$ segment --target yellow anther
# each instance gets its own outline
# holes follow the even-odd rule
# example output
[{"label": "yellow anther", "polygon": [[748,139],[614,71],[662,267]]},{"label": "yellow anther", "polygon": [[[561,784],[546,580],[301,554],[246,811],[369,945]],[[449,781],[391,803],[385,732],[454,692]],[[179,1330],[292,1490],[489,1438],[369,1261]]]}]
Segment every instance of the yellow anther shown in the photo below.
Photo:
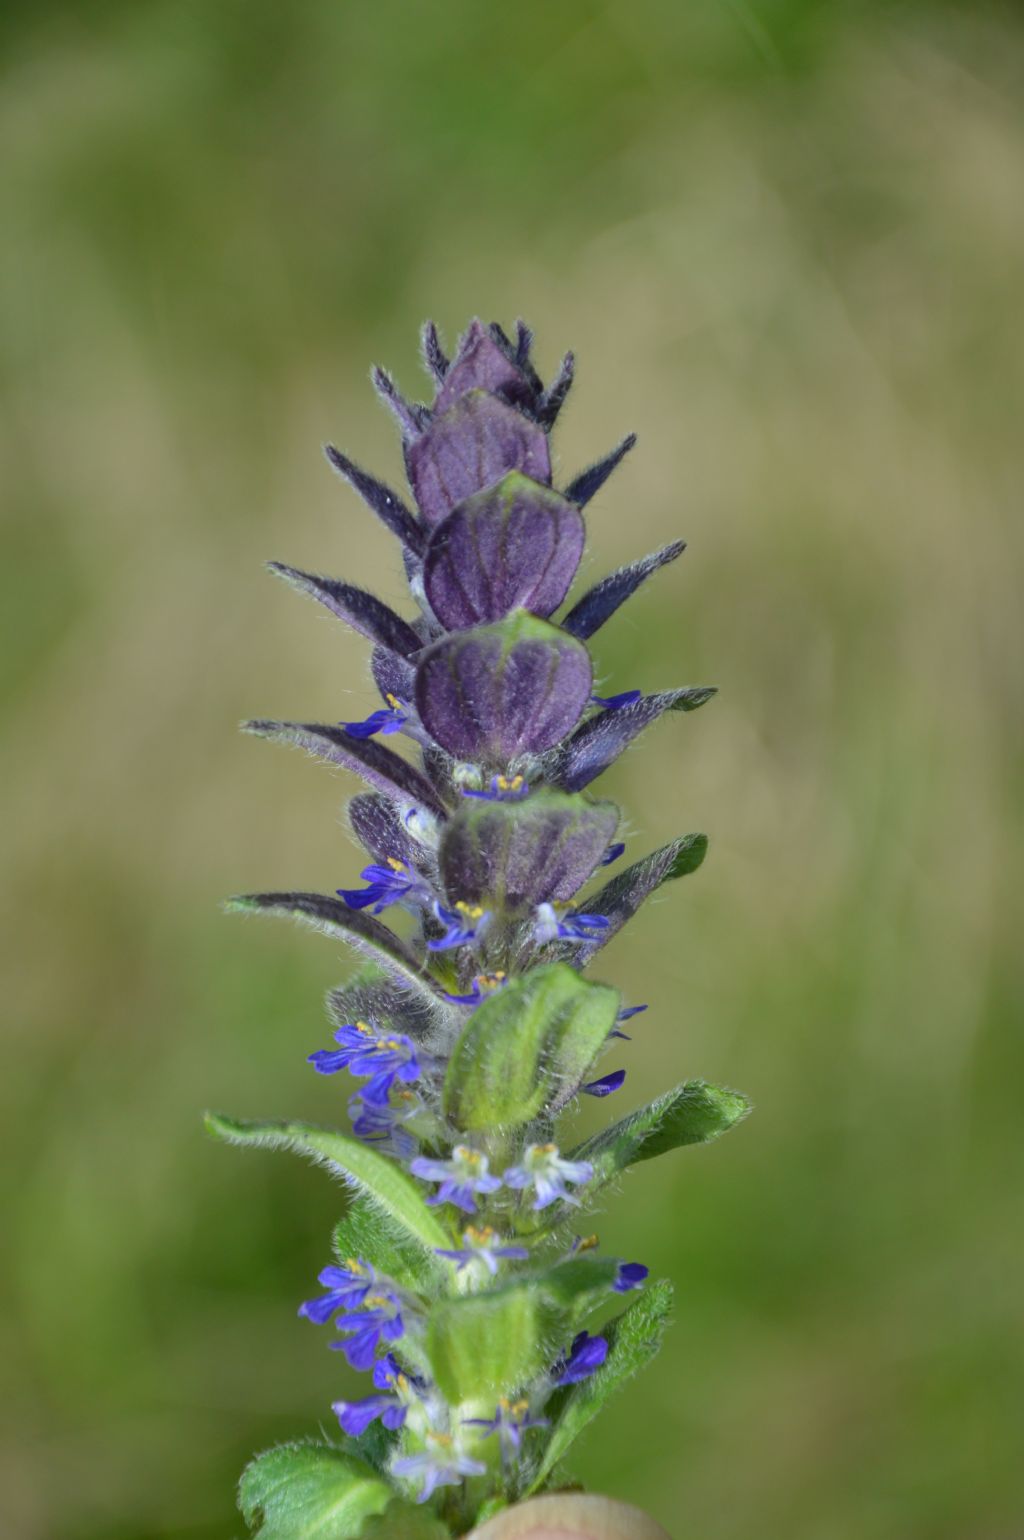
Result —
[{"label": "yellow anther", "polygon": [[595,1233],[582,1238],[578,1241],[576,1249],[580,1252],[596,1248],[599,1244],[599,1236]]},{"label": "yellow anther", "polygon": [[377,1051],[395,1051],[401,1048],[400,1042],[394,1038],[380,1040],[376,1045]]},{"label": "yellow anther", "polygon": [[391,693],[387,693],[385,698],[388,704],[391,708],[396,710],[400,709],[402,704],[398,698]]},{"label": "yellow anther", "polygon": [[366,1022],[360,1021],[356,1021],[355,1026],[357,1031],[365,1035],[372,1035],[373,1030]]},{"label": "yellow anther", "polygon": [[406,871],[405,863],[393,857],[387,857],[386,864],[390,866],[394,871],[404,874]]},{"label": "yellow anther", "polygon": [[407,1377],[400,1371],[397,1377],[392,1377],[394,1384],[398,1390],[403,1391],[407,1388],[408,1384]]},{"label": "yellow anther", "polygon": [[365,1270],[359,1260],[352,1257],[347,1257],[345,1264],[346,1270],[359,1274],[362,1274]]},{"label": "yellow anther", "polygon": [[538,1153],[545,1154],[552,1154],[557,1153],[557,1144],[553,1143],[546,1143],[536,1147]]},{"label": "yellow anther", "polygon": [[374,1309],[387,1307],[390,1303],[386,1296],[380,1295],[366,1297],[364,1304],[369,1307]]},{"label": "yellow anther", "polygon": [[529,1408],[528,1400],[522,1399],[513,1404],[510,1409],[513,1416],[518,1417],[522,1416]]},{"label": "yellow anther", "polygon": [[464,901],[458,900],[455,905],[456,910],[473,919],[479,919],[484,913],[483,907],[476,905],[472,905]]}]

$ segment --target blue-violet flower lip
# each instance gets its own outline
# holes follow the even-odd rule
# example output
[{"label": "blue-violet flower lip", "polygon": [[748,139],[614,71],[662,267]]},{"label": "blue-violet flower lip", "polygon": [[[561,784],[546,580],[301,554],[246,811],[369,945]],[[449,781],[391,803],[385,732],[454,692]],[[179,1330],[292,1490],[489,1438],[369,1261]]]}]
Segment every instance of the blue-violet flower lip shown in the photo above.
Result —
[{"label": "blue-violet flower lip", "polygon": [[338,889],[337,893],[351,909],[363,909],[372,905],[372,913],[378,915],[390,906],[408,899],[412,895],[419,895],[422,900],[429,896],[429,889],[415,873],[411,872],[406,864],[394,857],[388,857],[385,864],[371,864],[363,868],[360,875],[368,884],[367,888],[350,890]]},{"label": "blue-violet flower lip", "polygon": [[331,1265],[323,1269],[317,1279],[327,1291],[324,1295],[304,1302],[300,1305],[298,1313],[317,1324],[325,1324],[336,1314],[360,1305],[377,1283],[377,1274],[372,1265],[361,1259],[349,1258],[344,1265]]},{"label": "blue-violet flower lip", "polygon": [[352,1368],[359,1370],[370,1369],[382,1341],[395,1342],[405,1334],[400,1302],[395,1294],[389,1291],[367,1295],[359,1309],[339,1316],[335,1323],[336,1329],[349,1334],[347,1341],[340,1341],[329,1344],[332,1349],[343,1351]]},{"label": "blue-violet flower lip", "polygon": [[599,1098],[605,1097],[619,1090],[625,1081],[627,1071],[623,1069],[612,1072],[592,1082],[585,1084],[580,1087],[582,1093]]},{"label": "blue-violet flower lip", "polygon": [[427,1502],[438,1486],[458,1485],[464,1477],[484,1475],[487,1468],[485,1464],[466,1455],[459,1449],[450,1435],[428,1431],[426,1435],[426,1447],[421,1451],[395,1459],[391,1464],[391,1470],[396,1476],[423,1480],[417,1501]]},{"label": "blue-violet flower lip", "polygon": [[554,1365],[551,1372],[554,1386],[572,1385],[588,1378],[604,1363],[608,1352],[608,1341],[600,1335],[591,1336],[587,1331],[582,1331],[575,1338],[568,1353]]},{"label": "blue-violet flower lip", "polygon": [[447,928],[443,937],[428,940],[427,948],[432,951],[446,950],[475,942],[490,920],[490,913],[479,905],[469,904],[460,900],[450,909],[436,901],[434,905],[434,914]]},{"label": "blue-violet flower lip", "polygon": [[613,1290],[618,1293],[626,1293],[641,1287],[649,1274],[649,1268],[640,1262],[620,1263],[613,1286]]},{"label": "blue-violet flower lip", "polygon": [[454,1249],[437,1249],[438,1255],[457,1264],[457,1271],[461,1272],[471,1263],[480,1261],[492,1277],[497,1274],[500,1260],[527,1260],[531,1254],[526,1247],[511,1245],[505,1245],[491,1226],[468,1226],[463,1233],[463,1247]]},{"label": "blue-violet flower lip", "polygon": [[391,693],[386,696],[388,706],[373,712],[363,721],[345,722],[341,724],[352,737],[368,738],[378,734],[385,736],[398,732],[409,718],[409,713],[404,703]]},{"label": "blue-violet flower lip", "polygon": [[475,789],[465,786],[460,788],[462,795],[468,798],[489,801],[520,801],[529,795],[530,787],[521,773],[510,777],[495,775],[491,777],[488,787]]},{"label": "blue-violet flower lip", "polygon": [[473,978],[470,991],[462,994],[445,992],[444,998],[455,1004],[474,1006],[478,1004],[490,994],[507,984],[507,973],[503,970],[496,970],[495,972],[479,974]]},{"label": "blue-violet flower lip", "polygon": [[584,941],[592,940],[610,925],[609,917],[603,915],[582,913],[550,902],[537,905],[533,929],[534,938],[538,944],[545,944],[558,939]]},{"label": "blue-violet flower lip", "polygon": [[503,1179],[506,1185],[514,1189],[534,1188],[536,1196],[531,1208],[538,1212],[558,1200],[574,1205],[579,1203],[567,1190],[565,1184],[583,1185],[593,1178],[593,1166],[587,1161],[569,1161],[560,1156],[557,1144],[529,1144],[524,1152],[522,1163],[506,1170]]},{"label": "blue-violet flower lip", "polygon": [[360,1093],[364,1101],[384,1105],[396,1079],[406,1083],[417,1080],[422,1073],[419,1051],[410,1038],[402,1034],[381,1034],[364,1021],[340,1026],[333,1035],[340,1046],[338,1050],[318,1050],[307,1058],[319,1074],[332,1074],[346,1068],[357,1077],[371,1077]]},{"label": "blue-violet flower lip", "polygon": [[412,1174],[424,1180],[441,1183],[438,1192],[426,1200],[428,1205],[435,1206],[448,1201],[468,1213],[474,1213],[477,1208],[475,1194],[490,1194],[502,1186],[501,1178],[489,1172],[489,1161],[487,1156],[464,1145],[456,1145],[447,1160],[418,1157],[412,1161],[409,1168]]}]

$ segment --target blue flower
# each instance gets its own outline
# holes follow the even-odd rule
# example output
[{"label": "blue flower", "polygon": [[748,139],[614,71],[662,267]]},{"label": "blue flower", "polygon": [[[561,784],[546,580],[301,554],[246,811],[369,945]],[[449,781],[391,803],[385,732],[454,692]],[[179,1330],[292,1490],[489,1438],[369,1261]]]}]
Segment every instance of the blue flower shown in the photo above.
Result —
[{"label": "blue flower", "polygon": [[392,1094],[399,1105],[393,1105],[390,1099],[384,1104],[366,1101],[361,1091],[356,1093],[349,1099],[348,1110],[356,1137],[394,1155],[402,1161],[408,1161],[418,1148],[417,1141],[402,1125],[420,1110],[419,1100],[411,1091],[393,1088]]},{"label": "blue flower", "polygon": [[503,1179],[507,1186],[517,1189],[535,1188],[536,1197],[531,1207],[537,1212],[559,1199],[573,1205],[579,1202],[566,1191],[565,1182],[580,1186],[593,1178],[593,1166],[587,1161],[572,1162],[561,1157],[554,1143],[528,1145],[524,1153],[522,1163],[505,1171]]},{"label": "blue flower", "polygon": [[632,1263],[620,1263],[615,1281],[612,1286],[614,1291],[618,1293],[626,1293],[641,1287],[649,1274],[649,1268],[643,1264],[634,1262]]},{"label": "blue flower", "polygon": [[357,1307],[376,1285],[377,1275],[372,1265],[360,1259],[349,1258],[344,1265],[331,1265],[322,1270],[317,1278],[327,1291],[324,1295],[302,1302],[298,1313],[317,1324],[324,1324],[339,1312]]},{"label": "blue flower", "polygon": [[480,1227],[470,1226],[463,1231],[463,1247],[455,1249],[437,1249],[437,1254],[456,1263],[458,1272],[474,1263],[482,1263],[491,1277],[497,1274],[500,1260],[527,1260],[531,1254],[526,1247],[503,1245],[491,1226]]},{"label": "blue flower", "polygon": [[[620,1009],[616,1017],[616,1022],[623,1022],[649,1009],[646,1003],[634,1006]],[[616,1038],[631,1041],[630,1036],[616,1027],[609,1034],[609,1039]]]},{"label": "blue flower", "polygon": [[400,1457],[392,1462],[391,1469],[396,1476],[423,1480],[417,1501],[427,1502],[438,1486],[461,1484],[462,1478],[486,1474],[486,1465],[465,1455],[449,1434],[428,1432],[426,1436],[426,1447],[421,1451]]},{"label": "blue flower", "polygon": [[642,697],[642,692],[638,689],[624,691],[609,697],[602,697],[595,694],[591,696],[592,703],[614,711],[636,704]]},{"label": "blue flower", "polygon": [[438,1193],[427,1199],[428,1205],[435,1206],[445,1202],[450,1202],[465,1212],[474,1213],[477,1207],[474,1194],[490,1194],[502,1186],[501,1178],[489,1173],[489,1157],[462,1144],[454,1147],[448,1160],[441,1160],[418,1157],[412,1161],[409,1168],[412,1174],[425,1180],[441,1183]]},{"label": "blue flower", "polygon": [[460,900],[456,902],[453,908],[447,908],[436,901],[434,905],[434,914],[447,928],[443,937],[427,941],[427,948],[432,951],[446,950],[474,942],[490,920],[490,912],[477,905],[472,905]]},{"label": "blue flower", "polygon": [[444,997],[451,1003],[474,1006],[480,1003],[486,996],[505,985],[507,981],[507,973],[503,970],[498,970],[492,973],[478,974],[473,978],[470,992],[462,994],[445,993]]},{"label": "blue flower", "polygon": [[489,1419],[464,1419],[464,1425],[482,1429],[482,1438],[497,1432],[503,1467],[507,1466],[518,1455],[524,1433],[532,1428],[550,1426],[547,1418],[532,1416],[528,1400],[523,1399],[513,1403],[502,1397],[498,1402],[494,1417]]},{"label": "blue flower", "polygon": [[350,1365],[356,1370],[364,1370],[370,1367],[382,1341],[395,1342],[404,1335],[404,1324],[401,1312],[401,1302],[391,1290],[367,1295],[357,1310],[339,1316],[335,1323],[336,1329],[348,1334],[349,1340],[329,1343],[331,1349],[343,1351]]},{"label": "blue flower", "polygon": [[332,1404],[332,1409],[337,1416],[342,1430],[352,1437],[359,1437],[374,1420],[380,1418],[385,1428],[393,1431],[402,1427],[405,1423],[410,1405],[418,1399],[416,1391],[419,1382],[404,1373],[391,1353],[387,1353],[374,1365],[372,1378],[378,1393],[356,1401],[339,1401]]},{"label": "blue flower", "polygon": [[372,905],[372,914],[378,915],[391,905],[409,900],[413,895],[413,903],[425,901],[429,896],[429,887],[402,862],[390,856],[385,864],[369,864],[359,874],[368,884],[367,888],[351,890],[337,889],[337,893],[351,909],[363,909]]},{"label": "blue flower", "polygon": [[626,1077],[626,1070],[618,1070],[580,1087],[582,1093],[598,1098],[602,1098],[614,1093],[621,1088]]},{"label": "blue flower", "polygon": [[359,738],[368,738],[377,734],[388,735],[398,732],[409,718],[403,702],[390,693],[385,696],[388,703],[387,709],[378,709],[362,722],[345,722],[341,724],[351,736]]},{"label": "blue flower", "polygon": [[357,1077],[371,1077],[360,1093],[364,1101],[382,1106],[387,1103],[389,1092],[397,1079],[406,1083],[417,1080],[423,1072],[415,1044],[406,1035],[383,1035],[363,1021],[340,1026],[332,1035],[341,1047],[337,1050],[318,1050],[307,1058],[320,1074],[332,1074],[346,1068]]},{"label": "blue flower", "polygon": [[534,937],[539,945],[559,939],[586,941],[593,940],[610,925],[609,917],[602,915],[581,913],[550,902],[539,904],[535,910]]},{"label": "blue flower", "polygon": [[521,773],[509,778],[503,775],[492,776],[488,789],[473,789],[466,786],[461,787],[462,795],[470,798],[489,801],[521,801],[529,794],[529,787]]},{"label": "blue flower", "polygon": [[551,1376],[555,1386],[572,1385],[588,1378],[604,1363],[608,1352],[608,1343],[604,1337],[591,1335],[583,1330],[574,1340],[569,1351],[552,1367]]},{"label": "blue flower", "polygon": [[626,847],[625,842],[619,842],[610,843],[600,863],[602,866],[611,864],[618,859],[624,852]]}]

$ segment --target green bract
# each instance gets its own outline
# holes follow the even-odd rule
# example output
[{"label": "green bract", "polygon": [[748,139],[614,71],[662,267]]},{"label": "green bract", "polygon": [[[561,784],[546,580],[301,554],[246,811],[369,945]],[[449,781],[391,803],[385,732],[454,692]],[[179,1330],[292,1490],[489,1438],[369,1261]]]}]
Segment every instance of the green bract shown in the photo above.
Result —
[{"label": "green bract", "polygon": [[406,615],[352,583],[273,562],[272,571],[369,641],[379,700],[356,722],[248,722],[246,731],[299,747],[364,781],[346,820],[368,854],[359,879],[329,895],[289,890],[241,896],[229,908],[293,917],[353,949],[364,965],[328,997],[329,1043],[303,1049],[321,1080],[308,1093],[342,1128],[208,1116],[210,1132],[231,1143],[290,1149],[329,1169],[348,1192],[318,1284],[299,1309],[343,1353],[332,1407],[310,1406],[310,1425],[338,1422],[338,1441],[288,1443],[259,1456],[242,1475],[239,1506],[259,1540],[440,1540],[465,1533],[509,1504],[565,1480],[564,1457],[606,1399],[658,1350],[672,1295],[640,1262],[602,1253],[582,1217],[592,1200],[631,1166],[681,1146],[711,1142],[748,1112],[743,1095],[691,1079],[578,1143],[567,1126],[580,1098],[619,1094],[631,1050],[624,1026],[645,1009],[583,971],[658,888],[699,868],[709,842],[697,832],[625,862],[617,805],[594,797],[591,784],[659,718],[694,711],[716,693],[707,685],[595,694],[590,639],[644,583],[684,551],[678,540],[574,593],[585,537],[583,512],[635,442],[632,435],[556,491],[548,438],[574,376],[571,354],[546,387],[531,362],[531,334],[473,322],[449,361],[432,326],[424,332],[424,357],[436,387],[430,404],[406,401],[383,370],[374,383],[399,423],[414,506],[333,447],[328,459],[399,542],[412,600]]},{"label": "green bract", "polygon": [[619,1001],[617,991],[583,981],[567,964],[543,964],[495,993],[476,1009],[453,1048],[444,1085],[443,1110],[456,1126],[471,1130],[515,1128],[531,1121],[548,1105],[555,1104],[575,1091],[614,1027]]}]

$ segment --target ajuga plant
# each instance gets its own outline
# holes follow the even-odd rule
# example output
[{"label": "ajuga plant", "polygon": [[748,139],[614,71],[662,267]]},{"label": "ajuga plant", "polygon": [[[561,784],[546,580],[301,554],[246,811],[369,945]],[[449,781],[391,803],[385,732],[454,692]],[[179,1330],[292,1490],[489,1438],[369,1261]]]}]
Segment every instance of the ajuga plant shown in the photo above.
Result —
[{"label": "ajuga plant", "polygon": [[[372,380],[398,422],[415,507],[332,446],[327,458],[397,539],[412,598],[407,617],[352,583],[274,563],[270,570],[367,638],[382,704],[358,722],[250,721],[246,731],[300,747],[368,784],[348,805],[350,829],[369,855],[360,886],[328,896],[296,890],[232,899],[231,908],[292,916],[352,946],[363,962],[351,980],[328,994],[331,1046],[307,1044],[312,1071],[334,1078],[343,1129],[209,1117],[210,1131],[231,1142],[291,1148],[339,1175],[349,1194],[315,1293],[298,1310],[367,1381],[364,1394],[335,1402],[331,1437],[280,1446],[256,1458],[241,1477],[240,1507],[262,1540],[442,1540],[527,1495],[567,1484],[566,1454],[606,1399],[656,1352],[670,1306],[670,1284],[650,1281],[643,1262],[603,1254],[583,1218],[627,1168],[681,1146],[710,1141],[739,1120],[748,1106],[740,1094],[691,1079],[576,1145],[563,1125],[579,1098],[620,1094],[631,1023],[646,1006],[583,974],[652,893],[700,866],[708,841],[690,833],[626,865],[618,807],[592,790],[601,773],[662,714],[694,711],[715,693],[705,686],[597,693],[589,641],[638,588],[685,549],[679,540],[624,567],[568,600],[585,545],[584,510],[634,443],[633,435],[556,491],[548,438],[574,378],[571,353],[545,388],[531,361],[531,332],[472,322],[449,362],[433,325],[425,327],[422,352],[435,389],[431,405],[407,402],[382,369]],[[400,734],[413,756],[391,747]]]}]

